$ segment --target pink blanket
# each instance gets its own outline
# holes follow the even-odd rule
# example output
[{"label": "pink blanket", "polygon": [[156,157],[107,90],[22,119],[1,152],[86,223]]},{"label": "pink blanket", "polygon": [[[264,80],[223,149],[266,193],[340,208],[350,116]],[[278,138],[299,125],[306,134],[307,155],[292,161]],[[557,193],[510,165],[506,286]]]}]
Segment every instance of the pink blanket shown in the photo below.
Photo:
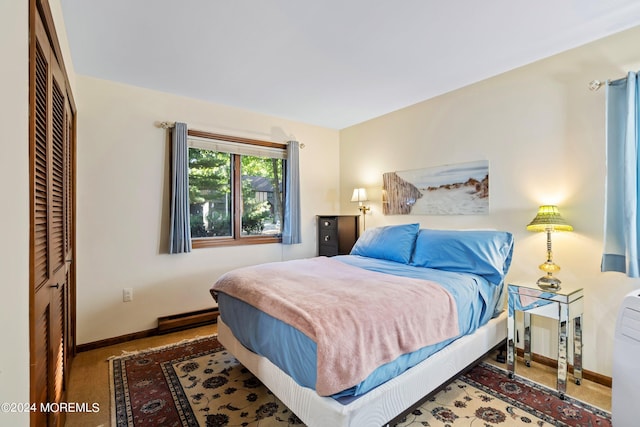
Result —
[{"label": "pink blanket", "polygon": [[314,258],[265,264],[237,269],[223,275],[212,287],[212,293],[222,292],[241,300],[300,330],[317,344],[317,375],[316,392],[324,397],[357,385],[379,366],[393,360],[401,355],[459,335],[458,319],[455,301],[446,289],[433,282],[374,272],[351,266],[329,258]]}]

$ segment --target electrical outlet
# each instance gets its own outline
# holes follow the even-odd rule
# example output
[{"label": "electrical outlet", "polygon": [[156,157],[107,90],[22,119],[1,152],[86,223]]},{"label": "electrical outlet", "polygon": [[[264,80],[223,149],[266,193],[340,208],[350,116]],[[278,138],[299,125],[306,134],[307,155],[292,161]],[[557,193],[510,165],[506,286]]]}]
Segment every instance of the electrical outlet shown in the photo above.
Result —
[{"label": "electrical outlet", "polygon": [[133,289],[131,288],[124,288],[123,291],[123,302],[131,302],[133,299]]}]

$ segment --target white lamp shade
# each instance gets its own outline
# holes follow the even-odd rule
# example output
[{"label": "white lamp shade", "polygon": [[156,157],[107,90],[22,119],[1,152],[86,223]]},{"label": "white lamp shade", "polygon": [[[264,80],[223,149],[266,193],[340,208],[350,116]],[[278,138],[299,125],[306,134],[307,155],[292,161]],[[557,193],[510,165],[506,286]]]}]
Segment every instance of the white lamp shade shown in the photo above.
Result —
[{"label": "white lamp shade", "polygon": [[365,188],[354,188],[351,200],[351,202],[359,202],[368,201],[366,190]]}]

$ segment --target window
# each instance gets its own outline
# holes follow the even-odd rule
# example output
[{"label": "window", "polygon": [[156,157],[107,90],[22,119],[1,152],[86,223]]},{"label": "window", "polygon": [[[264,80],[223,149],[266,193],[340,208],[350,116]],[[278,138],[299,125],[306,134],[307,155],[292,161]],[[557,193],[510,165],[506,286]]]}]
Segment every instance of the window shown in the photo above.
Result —
[{"label": "window", "polygon": [[213,134],[190,130],[188,135],[189,157],[189,200],[192,246],[195,248],[221,245],[281,242],[281,227],[283,222],[284,176],[286,145],[282,144]]}]

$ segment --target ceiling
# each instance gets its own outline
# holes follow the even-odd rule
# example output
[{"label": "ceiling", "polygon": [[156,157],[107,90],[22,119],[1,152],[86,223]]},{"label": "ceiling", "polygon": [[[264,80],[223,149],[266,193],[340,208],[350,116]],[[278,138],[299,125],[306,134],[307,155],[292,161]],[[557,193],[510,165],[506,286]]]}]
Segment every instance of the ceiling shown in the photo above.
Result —
[{"label": "ceiling", "polygon": [[342,129],[640,24],[640,1],[634,0],[485,0],[436,1],[432,0],[320,0],[316,1],[292,0],[60,0],[75,71],[80,74],[240,108],[334,129]]}]

